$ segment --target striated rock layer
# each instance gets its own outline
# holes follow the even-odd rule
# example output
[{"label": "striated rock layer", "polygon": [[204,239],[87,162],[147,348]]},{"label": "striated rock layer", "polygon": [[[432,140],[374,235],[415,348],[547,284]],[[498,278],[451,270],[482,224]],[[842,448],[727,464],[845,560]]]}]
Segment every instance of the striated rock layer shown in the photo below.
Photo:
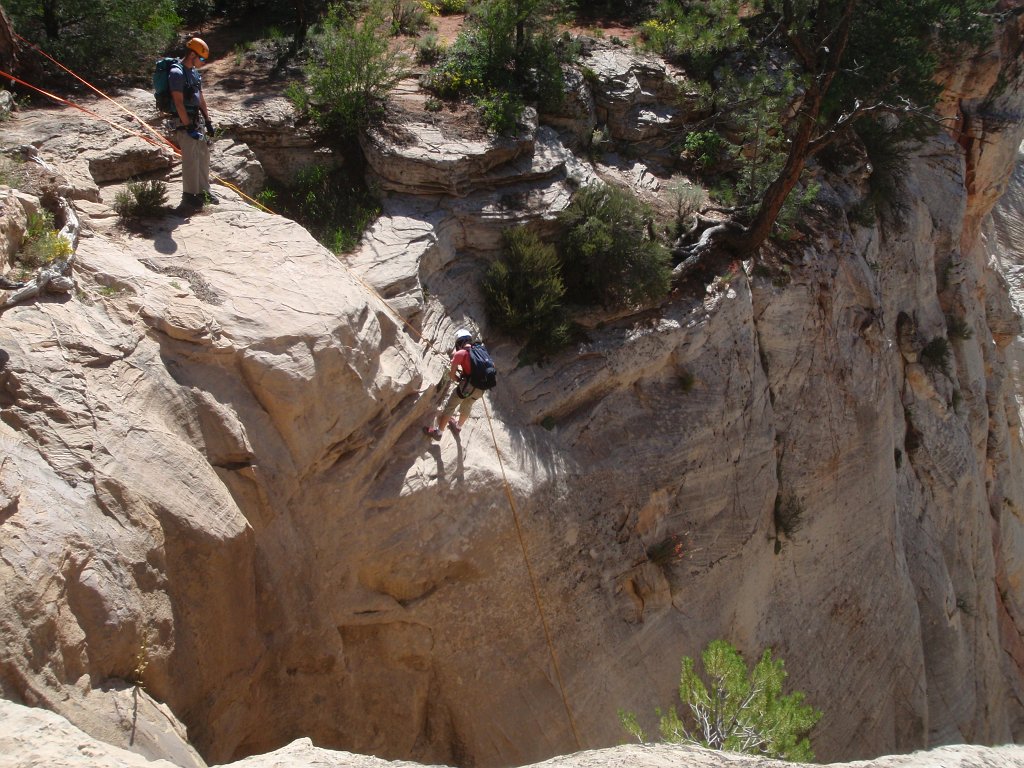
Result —
[{"label": "striated rock layer", "polygon": [[[604,174],[656,197],[670,187],[654,170],[606,156],[595,167],[568,150],[601,121],[612,137],[658,145],[687,115],[658,105],[658,94],[679,92],[647,58],[601,45],[591,51],[598,92],[580,97],[555,130],[528,115],[517,138],[447,145],[433,123],[410,121],[398,132],[373,133],[363,148],[387,195],[382,217],[343,264],[290,221],[248,208],[229,191],[221,205],[187,218],[171,213],[130,232],[117,224],[109,203],[129,168],[157,172],[168,159],[143,147],[76,145],[53,116],[19,115],[5,126],[4,145],[33,144],[59,177],[20,185],[72,197],[86,227],[77,252],[77,294],[7,309],[0,324],[0,691],[5,699],[56,711],[94,737],[181,765],[224,762],[309,737],[318,745],[421,762],[487,766],[519,764],[622,740],[616,709],[632,709],[646,725],[673,699],[680,658],[723,636],[752,656],[768,645],[786,661],[791,684],[825,712],[814,738],[820,759],[852,759],[964,741],[997,745],[1024,735],[1024,481],[1017,372],[1020,315],[998,265],[1013,279],[1021,209],[1012,196],[994,220],[988,216],[1009,179],[1022,126],[990,116],[1020,113],[1022,88],[1013,29],[950,93],[943,107],[963,117],[956,134],[934,137],[911,161],[894,205],[873,219],[854,213],[867,192],[863,162],[841,178],[821,172],[822,203],[799,241],[715,280],[702,296],[679,296],[644,314],[593,321],[586,341],[538,366],[518,365],[515,345],[489,335],[502,377],[459,437],[426,443],[419,428],[432,414],[453,330],[468,323],[487,331],[477,280],[507,227],[525,223],[547,232],[576,187]],[[217,145],[217,171],[244,185],[301,159],[304,144],[275,139],[267,111],[258,125],[232,112],[217,125],[260,146]],[[4,259],[15,253],[36,195],[0,189]]]}]

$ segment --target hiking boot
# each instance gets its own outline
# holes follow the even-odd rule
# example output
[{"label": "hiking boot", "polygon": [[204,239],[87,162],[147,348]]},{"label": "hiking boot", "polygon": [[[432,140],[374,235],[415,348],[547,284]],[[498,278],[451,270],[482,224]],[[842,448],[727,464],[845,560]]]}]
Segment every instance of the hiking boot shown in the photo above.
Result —
[{"label": "hiking boot", "polygon": [[429,426],[431,427],[424,426],[423,429],[424,433],[429,437],[434,440],[440,440],[442,436],[442,432],[437,427]]},{"label": "hiking boot", "polygon": [[462,428],[453,417],[448,421],[448,425],[452,432],[457,435],[460,433]]},{"label": "hiking boot", "polygon": [[207,203],[215,205],[219,205],[220,199],[209,190],[206,190],[201,197],[203,197]]}]

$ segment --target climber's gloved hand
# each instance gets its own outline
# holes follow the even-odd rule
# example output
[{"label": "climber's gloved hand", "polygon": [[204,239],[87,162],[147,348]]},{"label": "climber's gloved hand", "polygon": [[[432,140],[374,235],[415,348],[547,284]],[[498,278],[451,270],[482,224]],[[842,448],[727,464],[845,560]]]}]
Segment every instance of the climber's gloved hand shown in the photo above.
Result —
[{"label": "climber's gloved hand", "polygon": [[215,134],[215,130],[214,126],[212,122],[206,121],[206,135],[208,139],[212,139]]},{"label": "climber's gloved hand", "polygon": [[197,141],[202,139],[203,137],[202,133],[193,124],[187,128],[187,133],[189,137]]}]

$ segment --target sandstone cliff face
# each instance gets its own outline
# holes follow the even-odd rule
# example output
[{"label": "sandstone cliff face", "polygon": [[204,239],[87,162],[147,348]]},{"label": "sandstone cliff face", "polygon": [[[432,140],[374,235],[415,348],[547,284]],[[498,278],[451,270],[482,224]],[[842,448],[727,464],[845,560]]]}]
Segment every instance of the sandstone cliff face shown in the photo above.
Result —
[{"label": "sandstone cliff face", "polygon": [[[1024,528],[1017,338],[1022,328],[999,264],[1013,285],[1020,227],[1019,189],[993,220],[988,215],[1008,181],[1022,127],[995,117],[1021,110],[1021,77],[1013,31],[950,92],[946,108],[963,117],[958,134],[937,136],[912,159],[895,209],[868,224],[849,213],[866,192],[862,164],[840,179],[822,175],[825,228],[715,281],[702,296],[676,296],[656,311],[594,324],[587,341],[540,367],[517,366],[515,346],[488,337],[503,376],[460,437],[427,444],[418,430],[438,404],[437,388],[454,328],[485,320],[476,280],[506,227],[522,222],[547,230],[575,187],[604,175],[658,198],[671,186],[654,164],[604,156],[592,165],[568,150],[602,120],[616,136],[652,147],[685,116],[657,105],[668,74],[653,60],[598,45],[590,54],[603,86],[581,95],[566,116],[528,116],[518,138],[493,142],[446,136],[432,124],[407,121],[400,136],[372,132],[363,148],[386,194],[385,211],[358,251],[340,262],[292,222],[248,208],[234,197],[189,219],[170,214],[133,233],[118,226],[109,207],[118,178],[167,166],[169,158],[143,145],[107,146],[95,130],[30,113],[5,124],[3,144],[33,143],[61,177],[43,184],[74,200],[86,227],[77,252],[77,295],[8,309],[0,321],[0,637],[0,690],[5,698],[54,710],[97,737],[184,765],[201,763],[157,704],[126,707],[126,691],[164,703],[209,763],[269,750],[302,736],[349,751],[459,765],[522,764],[574,749],[567,703],[585,748],[620,741],[616,708],[633,709],[645,720],[672,701],[680,658],[723,636],[751,654],[770,644],[787,663],[791,684],[826,712],[815,741],[819,757],[848,759],[959,741],[1005,743],[1024,733]],[[275,139],[275,104],[257,122],[240,110],[216,121],[242,140],[217,146],[217,169],[248,188],[300,161],[306,141]],[[507,479],[567,696],[563,703],[504,485]],[[9,243],[19,241],[27,201],[0,190]],[[921,353],[936,338],[949,340],[948,366]],[[660,558],[660,546],[679,540],[684,558]],[[149,740],[129,738],[140,720]]]}]

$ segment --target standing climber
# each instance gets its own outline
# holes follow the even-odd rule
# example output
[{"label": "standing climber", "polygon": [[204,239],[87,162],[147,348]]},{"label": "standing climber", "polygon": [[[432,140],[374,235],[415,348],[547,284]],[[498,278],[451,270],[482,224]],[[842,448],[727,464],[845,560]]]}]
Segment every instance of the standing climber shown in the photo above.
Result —
[{"label": "standing climber", "polygon": [[209,46],[199,37],[191,37],[186,44],[186,54],[181,60],[181,66],[172,66],[168,73],[168,83],[178,123],[175,129],[176,137],[181,150],[182,164],[183,205],[199,208],[206,202],[217,204],[220,200],[211,192],[209,179],[210,141],[214,133],[214,127],[210,119],[202,87],[202,76],[197,68],[209,58]]},{"label": "standing climber", "polygon": [[[425,434],[435,440],[440,440],[446,425],[457,435],[469,417],[474,402],[480,399],[486,390],[494,386],[496,378],[494,366],[483,344],[473,344],[471,332],[464,328],[457,331],[454,349],[449,368],[449,379],[457,384],[451,391],[436,423],[423,427]],[[454,412],[458,407],[459,419],[455,421]]]}]

